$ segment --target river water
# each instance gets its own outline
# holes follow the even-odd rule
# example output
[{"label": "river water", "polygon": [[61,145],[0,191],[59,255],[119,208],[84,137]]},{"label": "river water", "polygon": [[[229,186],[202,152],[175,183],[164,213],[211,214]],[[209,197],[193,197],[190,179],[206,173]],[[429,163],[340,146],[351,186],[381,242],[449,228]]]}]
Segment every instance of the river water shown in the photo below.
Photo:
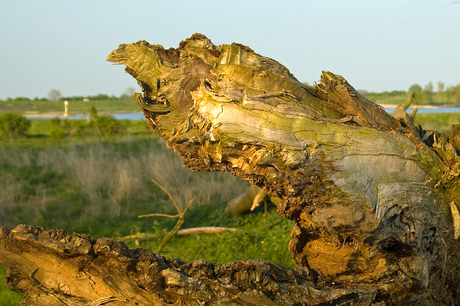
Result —
[{"label": "river water", "polygon": [[[441,107],[439,108],[422,108],[418,109],[417,113],[460,113],[460,107]],[[145,119],[142,113],[118,113],[116,114],[112,114],[113,117],[119,120],[125,119],[132,120],[141,120]],[[45,117],[25,116],[26,118],[31,119],[51,119],[55,117]],[[82,115],[78,115],[76,116],[71,116],[67,118],[71,119],[83,119],[88,116]],[[390,114],[394,112],[395,108],[384,108]],[[410,108],[406,111],[409,113],[413,110]],[[61,119],[65,119],[66,117],[60,116]]]},{"label": "river water", "polygon": [[[460,107],[440,107],[438,108],[419,108],[417,112],[418,113],[456,113],[460,112]],[[395,108],[385,108],[386,111],[391,114],[392,113],[394,112]],[[409,108],[405,111],[409,113],[412,112],[413,108]]]}]

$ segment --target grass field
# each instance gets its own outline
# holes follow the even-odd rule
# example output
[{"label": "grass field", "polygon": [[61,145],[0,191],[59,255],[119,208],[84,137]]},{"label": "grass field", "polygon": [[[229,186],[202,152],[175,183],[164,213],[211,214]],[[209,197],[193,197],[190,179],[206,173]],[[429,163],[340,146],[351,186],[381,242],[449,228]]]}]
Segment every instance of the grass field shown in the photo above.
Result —
[{"label": "grass field", "polygon": [[433,113],[420,113],[416,115],[414,122],[416,125],[420,125],[426,130],[433,130],[446,133],[446,135],[450,135],[451,126],[454,124],[460,124],[460,113],[441,113],[437,114]]},{"label": "grass field", "polygon": [[382,93],[374,93],[370,92],[365,94],[365,97],[370,100],[376,103],[381,104],[398,105],[406,102],[408,95],[408,93],[400,94],[388,92]]},{"label": "grass field", "polygon": [[[170,230],[174,225],[174,220],[159,217],[138,219],[138,215],[153,213],[175,213],[174,207],[166,194],[150,180],[155,179],[170,192],[182,207],[194,197],[198,198],[185,218],[182,228],[204,226],[221,226],[239,228],[237,233],[228,232],[218,235],[207,235],[173,238],[167,245],[162,254],[168,257],[190,260],[203,259],[212,262],[227,262],[232,260],[261,258],[293,268],[294,263],[287,247],[293,223],[278,216],[273,206],[264,216],[263,209],[240,217],[231,217],[222,213],[227,201],[245,190],[248,184],[226,173],[193,173],[182,167],[180,159],[152,132],[148,130],[145,121],[131,121],[126,134],[102,137],[66,137],[58,139],[50,137],[52,120],[38,119],[33,121],[27,137],[11,138],[0,137],[0,225],[11,227],[20,224],[43,226],[47,229],[60,228],[68,231],[91,234],[94,238],[107,237],[120,240],[129,235],[145,234],[151,238],[129,239],[124,240],[131,248],[140,247],[155,251],[158,247],[165,230]],[[460,114],[417,114],[415,122],[425,128],[449,132],[451,124],[460,124]],[[0,306],[19,305],[20,294],[7,290],[5,280],[2,275],[0,281]],[[4,270],[0,265],[0,276]]]},{"label": "grass field", "polygon": [[[174,213],[174,206],[166,194],[150,180],[155,179],[170,192],[182,207],[196,196],[194,204],[187,214],[182,228],[201,226],[218,226],[235,227],[240,230],[236,233],[225,233],[218,235],[184,237],[171,239],[162,253],[166,256],[188,260],[203,259],[213,262],[227,262],[232,260],[261,258],[287,266],[295,266],[287,248],[289,236],[293,223],[278,216],[274,207],[264,216],[263,210],[240,217],[231,217],[222,213],[228,200],[244,192],[247,183],[226,173],[194,173],[182,167],[180,158],[165,146],[155,133],[147,129],[144,121],[131,121],[127,134],[104,137],[67,137],[59,139],[50,138],[51,120],[35,119],[26,137],[12,138],[0,137],[0,225],[11,227],[20,224],[38,225],[47,229],[60,228],[72,232],[88,233],[95,238],[105,237],[120,239],[125,236],[141,233],[156,237],[142,240],[129,239],[125,241],[133,249],[139,246],[153,251],[157,249],[165,230],[171,230],[175,221],[167,218],[137,218],[140,214],[159,213]],[[18,305],[19,294],[7,290],[3,275],[0,279],[0,305]]]},{"label": "grass field", "polygon": [[[97,100],[85,102],[83,101],[70,101],[69,104],[68,109],[70,113],[88,113],[93,105],[101,113],[118,113],[122,112],[125,113],[134,112],[140,109],[136,102],[131,99],[126,100]],[[0,101],[0,111],[20,111],[26,114],[36,114],[61,111],[64,112],[64,103],[61,101]]]}]

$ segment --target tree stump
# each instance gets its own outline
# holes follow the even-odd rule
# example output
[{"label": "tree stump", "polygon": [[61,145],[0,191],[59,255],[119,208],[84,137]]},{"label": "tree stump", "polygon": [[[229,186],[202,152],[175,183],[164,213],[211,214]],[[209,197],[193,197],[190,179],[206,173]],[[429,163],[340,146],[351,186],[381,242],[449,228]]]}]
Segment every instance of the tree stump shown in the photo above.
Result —
[{"label": "tree stump", "polygon": [[[184,165],[194,171],[228,171],[280,198],[278,214],[295,222],[289,247],[298,266],[291,270],[261,261],[241,261],[222,265],[203,262],[184,263],[140,250],[128,250],[123,244],[104,239],[95,241],[80,235],[58,235],[35,228],[2,229],[0,262],[7,266],[10,287],[26,292],[26,300],[39,305],[276,305],[448,305],[460,303],[459,280],[459,249],[460,219],[457,206],[460,202],[458,126],[452,138],[416,127],[407,113],[402,112],[395,118],[357,92],[345,79],[330,72],[323,72],[320,82],[314,86],[302,85],[282,64],[258,54],[248,47],[238,44],[215,46],[205,35],[195,34],[175,48],[168,49],[142,41],[121,46],[108,56],[109,61],[125,65],[127,72],[136,78],[144,93],[134,95],[150,125],[182,159]],[[57,275],[39,265],[40,253],[60,267]],[[79,240],[83,246],[73,246]]]}]

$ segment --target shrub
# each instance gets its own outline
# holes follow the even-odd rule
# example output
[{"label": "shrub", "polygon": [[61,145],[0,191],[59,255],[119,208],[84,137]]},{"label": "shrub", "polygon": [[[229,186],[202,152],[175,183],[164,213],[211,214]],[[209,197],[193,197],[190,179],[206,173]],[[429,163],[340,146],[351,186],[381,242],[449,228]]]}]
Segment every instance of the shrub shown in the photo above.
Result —
[{"label": "shrub", "polygon": [[65,135],[69,133],[70,129],[70,125],[69,120],[62,120],[58,117],[54,117],[56,118],[51,119],[51,124],[50,133],[50,137],[59,139],[64,137]]},{"label": "shrub", "polygon": [[117,120],[111,116],[102,116],[98,115],[95,107],[93,106],[90,111],[90,124],[95,135],[108,135],[124,133],[126,132],[129,121],[123,120]]},{"label": "shrub", "polygon": [[5,112],[0,115],[0,132],[5,135],[10,137],[19,136],[25,135],[31,125],[31,121],[22,116],[20,113],[10,112]]},{"label": "shrub", "polygon": [[63,120],[57,117],[51,120],[51,137],[56,138],[62,138],[68,135],[79,136],[91,136],[89,135],[104,136],[126,133],[129,125],[129,120],[118,120],[111,116],[104,116],[98,115],[95,107],[93,106],[90,111],[90,117],[82,120],[78,119],[71,119],[73,120],[65,119]]}]

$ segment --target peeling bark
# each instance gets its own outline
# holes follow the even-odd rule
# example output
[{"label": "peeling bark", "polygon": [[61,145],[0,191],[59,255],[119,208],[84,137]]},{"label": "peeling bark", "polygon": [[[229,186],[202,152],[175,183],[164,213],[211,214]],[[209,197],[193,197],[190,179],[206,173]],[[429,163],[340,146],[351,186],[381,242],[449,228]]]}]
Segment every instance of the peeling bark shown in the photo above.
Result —
[{"label": "peeling bark", "polygon": [[[190,305],[194,303],[252,305],[411,305],[444,305],[460,303],[459,280],[459,244],[455,238],[459,223],[453,220],[460,202],[459,175],[459,128],[455,125],[449,140],[445,135],[415,127],[405,109],[395,118],[357,92],[345,79],[330,72],[323,72],[320,82],[313,87],[303,85],[281,64],[256,53],[248,47],[238,44],[216,46],[202,34],[195,34],[176,49],[168,49],[142,41],[121,46],[109,55],[108,61],[126,65],[126,71],[136,78],[143,91],[134,97],[143,110],[149,124],[182,159],[184,165],[195,171],[228,171],[280,198],[278,214],[295,222],[289,247],[298,265],[293,271],[278,267],[285,275],[294,274],[294,278],[262,278],[250,271],[270,271],[274,265],[258,262],[235,262],[221,267],[233,267],[229,283],[222,280],[216,281],[236,298],[230,303],[226,296],[208,294],[208,281],[190,281],[196,274],[176,268],[162,268],[151,274],[153,285],[145,285],[162,302],[175,299]],[[184,265],[199,265],[198,274],[214,279],[208,272],[210,264],[199,262]],[[164,286],[173,288],[169,300],[162,294]],[[278,284],[279,279],[296,287],[284,287]]]}]

